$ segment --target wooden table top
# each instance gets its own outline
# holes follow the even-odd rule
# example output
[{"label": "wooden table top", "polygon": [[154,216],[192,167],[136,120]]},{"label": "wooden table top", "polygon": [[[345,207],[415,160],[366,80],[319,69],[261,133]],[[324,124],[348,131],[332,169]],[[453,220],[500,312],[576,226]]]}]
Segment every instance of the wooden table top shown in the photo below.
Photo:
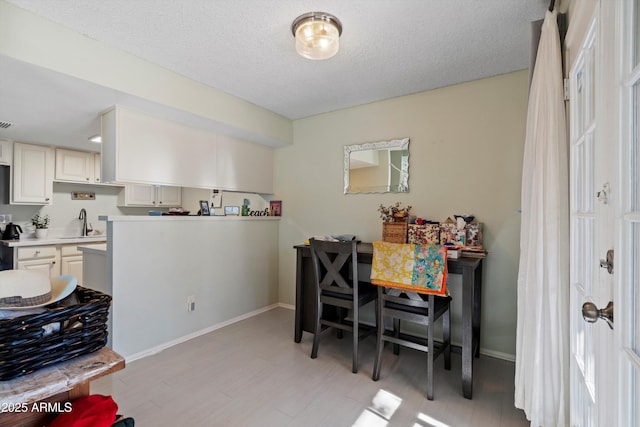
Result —
[{"label": "wooden table top", "polygon": [[124,358],[110,349],[105,347],[96,352],[75,358],[66,362],[62,362],[21,377],[6,381],[0,381],[0,401],[4,404],[27,404],[39,401],[60,393],[68,391],[77,386],[124,368],[125,362]]}]

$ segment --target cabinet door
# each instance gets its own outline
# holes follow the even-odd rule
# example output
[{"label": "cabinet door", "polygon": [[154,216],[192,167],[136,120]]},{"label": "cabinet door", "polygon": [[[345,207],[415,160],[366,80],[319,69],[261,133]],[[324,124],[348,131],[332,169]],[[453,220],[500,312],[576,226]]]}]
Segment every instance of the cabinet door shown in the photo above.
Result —
[{"label": "cabinet door", "polygon": [[55,179],[58,180],[86,183],[93,183],[94,169],[94,153],[62,149],[55,149]]},{"label": "cabinet door", "polygon": [[217,188],[228,190],[261,193],[273,193],[273,148],[256,144],[222,135],[218,135],[217,146],[217,154],[216,179],[218,183]]},{"label": "cabinet door", "polygon": [[126,184],[124,189],[122,191],[124,194],[124,201],[120,205],[129,206],[155,206],[156,187],[144,184]]},{"label": "cabinet door", "polygon": [[55,164],[55,153],[53,148],[35,145],[20,143],[14,143],[14,150],[12,200],[12,204],[32,204],[43,205],[52,203],[54,170]]},{"label": "cabinet door", "polygon": [[94,174],[93,175],[93,179],[95,183],[100,183],[101,181],[101,155],[98,153],[94,153],[93,156],[94,169],[93,170]]},{"label": "cabinet door", "polygon": [[182,202],[181,193],[182,195],[182,187],[170,187],[162,186],[156,188],[156,191],[158,206],[171,207],[177,206],[181,206]]},{"label": "cabinet door", "polygon": [[60,268],[58,258],[48,258],[46,259],[38,259],[23,261],[18,261],[17,265],[18,269],[37,271],[41,272],[47,275],[52,278],[60,275]]},{"label": "cabinet door", "polygon": [[0,164],[7,165],[11,166],[13,158],[13,143],[9,141],[4,140],[0,140]]},{"label": "cabinet door", "polygon": [[[215,178],[216,150],[216,135],[207,131],[188,127],[181,124],[147,115],[141,112],[118,106],[102,114],[102,130],[103,182],[150,182],[162,185],[202,188],[217,188]],[[140,167],[141,158],[147,164],[154,167]]]},{"label": "cabinet door", "polygon": [[76,256],[66,256],[61,258],[61,274],[75,276],[77,280],[78,285],[82,286],[83,282],[83,255],[78,255]]}]

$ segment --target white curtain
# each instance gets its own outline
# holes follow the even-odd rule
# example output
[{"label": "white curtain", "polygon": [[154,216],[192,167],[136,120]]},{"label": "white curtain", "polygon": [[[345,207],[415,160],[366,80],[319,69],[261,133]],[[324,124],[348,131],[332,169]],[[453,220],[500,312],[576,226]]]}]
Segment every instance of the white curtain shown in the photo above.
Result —
[{"label": "white curtain", "polygon": [[569,424],[569,239],[568,151],[563,93],[563,80],[560,39],[557,23],[557,11],[547,12],[543,23],[529,97],[523,167],[521,204],[522,217],[517,299],[518,303],[515,392],[515,405],[523,409],[534,427],[563,427]]}]

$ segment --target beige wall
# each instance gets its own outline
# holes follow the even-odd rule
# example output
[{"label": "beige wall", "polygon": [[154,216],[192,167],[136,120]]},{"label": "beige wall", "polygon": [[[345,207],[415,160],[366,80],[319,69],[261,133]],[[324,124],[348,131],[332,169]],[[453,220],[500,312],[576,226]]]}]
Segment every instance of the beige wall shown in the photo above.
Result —
[{"label": "beige wall", "polygon": [[[279,240],[280,301],[289,304],[295,303],[295,254],[292,246],[311,236],[352,233],[365,242],[381,238],[381,222],[377,209],[380,203],[388,205],[397,201],[413,206],[412,213],[425,218],[441,220],[458,213],[474,213],[485,225],[484,240],[489,253],[484,272],[482,348],[487,352],[509,357],[515,354],[516,328],[516,293],[519,247],[521,166],[525,133],[528,75],[527,70],[306,118],[294,122],[294,145],[275,150],[275,199],[283,199],[283,216],[280,223]],[[343,145],[404,137],[410,137],[410,193],[401,195],[343,194]],[[454,341],[460,342],[460,276],[451,275],[450,286],[454,299]]]}]

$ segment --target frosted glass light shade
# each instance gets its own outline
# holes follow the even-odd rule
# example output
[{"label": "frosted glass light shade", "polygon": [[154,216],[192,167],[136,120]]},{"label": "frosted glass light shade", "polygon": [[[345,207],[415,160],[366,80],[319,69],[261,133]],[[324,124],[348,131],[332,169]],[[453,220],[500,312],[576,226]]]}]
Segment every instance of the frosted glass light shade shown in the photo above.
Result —
[{"label": "frosted glass light shade", "polygon": [[320,12],[312,12],[300,16],[293,21],[292,28],[292,32],[295,38],[296,51],[303,57],[314,60],[319,60],[331,58],[339,51],[339,39],[342,31],[342,27],[340,21],[332,15]]}]

